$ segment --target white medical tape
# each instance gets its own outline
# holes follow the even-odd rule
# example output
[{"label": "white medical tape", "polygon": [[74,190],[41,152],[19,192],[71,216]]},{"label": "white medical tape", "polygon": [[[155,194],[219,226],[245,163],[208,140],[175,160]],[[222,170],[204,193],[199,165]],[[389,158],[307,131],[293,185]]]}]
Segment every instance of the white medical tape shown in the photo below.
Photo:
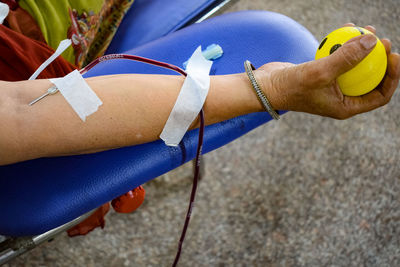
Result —
[{"label": "white medical tape", "polygon": [[49,79],[58,89],[73,109],[84,122],[87,116],[91,115],[98,110],[98,107],[102,105],[102,101],[99,98],[86,82],[81,75],[78,70],[75,70],[62,78]]},{"label": "white medical tape", "polygon": [[71,40],[69,39],[64,39],[66,40],[62,40],[56,50],[46,61],[42,63],[39,67],[32,75],[28,80],[35,80],[42,71],[51,63],[68,48],[71,44]]},{"label": "white medical tape", "polygon": [[4,20],[8,15],[9,11],[9,6],[6,4],[0,2],[0,24],[3,24]]},{"label": "white medical tape", "polygon": [[180,142],[191,124],[195,119],[203,106],[209,90],[210,84],[210,78],[209,73],[213,62],[206,59],[202,56],[201,46],[199,46],[192,55],[188,62],[186,71],[187,75],[174,106],[160,136],[167,146],[177,146]]}]

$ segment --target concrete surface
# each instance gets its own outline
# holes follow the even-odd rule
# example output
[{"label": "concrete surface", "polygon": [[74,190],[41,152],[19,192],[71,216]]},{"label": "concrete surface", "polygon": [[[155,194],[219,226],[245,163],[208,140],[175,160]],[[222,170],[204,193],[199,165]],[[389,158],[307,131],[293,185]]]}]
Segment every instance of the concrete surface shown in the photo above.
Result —
[{"label": "concrete surface", "polygon": [[[206,176],[200,185],[194,214],[184,245],[180,266],[400,266],[400,100],[398,91],[389,105],[375,111],[342,121],[293,112],[285,115],[279,122],[271,122],[230,144],[205,156],[206,166]],[[70,238],[64,235],[11,262],[8,266],[170,266],[173,260],[187,207],[191,184],[191,165],[186,165],[145,185],[147,193],[145,203],[137,212],[127,215],[111,213],[107,216],[107,224],[104,230],[96,230],[86,237]],[[379,36],[391,38],[395,51],[400,45],[400,9],[398,0],[333,0],[329,1],[305,0],[300,1],[278,0],[241,0],[232,6],[226,12],[249,9],[260,9],[280,12],[296,20],[307,28],[320,40],[325,34],[349,21],[362,25],[372,24],[376,26]]]}]

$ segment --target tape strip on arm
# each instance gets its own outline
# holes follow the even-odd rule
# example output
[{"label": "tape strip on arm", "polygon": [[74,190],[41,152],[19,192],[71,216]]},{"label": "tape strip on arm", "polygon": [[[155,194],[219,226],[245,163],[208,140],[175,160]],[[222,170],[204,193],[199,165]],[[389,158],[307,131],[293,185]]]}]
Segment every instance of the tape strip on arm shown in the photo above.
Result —
[{"label": "tape strip on arm", "polygon": [[187,75],[177,99],[168,119],[160,136],[167,146],[177,146],[180,142],[188,129],[199,113],[203,106],[209,90],[210,84],[210,78],[209,74],[213,62],[206,59],[202,56],[201,46],[199,46],[192,55],[188,62],[186,71]]},{"label": "tape strip on arm", "polygon": [[35,80],[44,69],[50,64],[67,49],[72,43],[70,39],[64,39],[66,40],[62,40],[56,50],[46,61],[41,64],[38,68],[31,76],[28,80]]},{"label": "tape strip on arm", "polygon": [[49,79],[52,83],[56,85],[58,89],[66,100],[81,119],[85,121],[87,116],[92,114],[97,111],[102,102],[96,94],[89,86],[77,69],[62,78]]}]

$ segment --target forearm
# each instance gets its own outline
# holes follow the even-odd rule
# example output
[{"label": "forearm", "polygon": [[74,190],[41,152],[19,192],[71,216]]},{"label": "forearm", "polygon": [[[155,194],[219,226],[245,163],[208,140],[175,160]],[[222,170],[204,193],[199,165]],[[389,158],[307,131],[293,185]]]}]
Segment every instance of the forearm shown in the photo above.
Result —
[{"label": "forearm", "polygon": [[[88,117],[85,122],[81,121],[60,93],[45,98],[33,106],[28,106],[29,102],[45,92],[52,85],[48,80],[26,81],[14,83],[3,83],[0,92],[0,98],[4,98],[0,105],[0,123],[7,126],[2,129],[0,135],[0,164],[6,164],[40,157],[84,153],[144,143],[158,139],[180,91],[184,78],[180,76],[148,75],[115,75],[90,78],[86,81],[103,102],[98,111]],[[210,90],[204,106],[206,124],[211,124],[245,114],[262,110],[261,106],[252,90],[245,74],[221,76],[212,76]]]}]

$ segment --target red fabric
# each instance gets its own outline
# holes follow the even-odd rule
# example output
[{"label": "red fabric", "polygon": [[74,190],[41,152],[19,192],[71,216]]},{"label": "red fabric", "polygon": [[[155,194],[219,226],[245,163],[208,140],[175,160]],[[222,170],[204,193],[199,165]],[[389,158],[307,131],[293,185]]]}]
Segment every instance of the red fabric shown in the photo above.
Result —
[{"label": "red fabric", "polygon": [[33,17],[26,11],[18,6],[19,7],[13,10],[11,7],[8,16],[5,18],[4,25],[8,26],[9,28],[26,36],[32,39],[40,41],[46,43],[45,39],[42,33],[40,28]]},{"label": "red fabric", "polygon": [[93,230],[98,227],[104,228],[105,224],[105,216],[108,212],[110,208],[110,206],[108,202],[97,209],[96,211],[83,221],[77,225],[68,230],[67,231],[69,237],[71,237],[81,235],[85,235],[87,234]]},{"label": "red fabric", "polygon": [[16,0],[1,0],[0,2],[2,2],[8,5],[10,9],[10,10],[14,10],[18,8],[19,6]]},{"label": "red fabric", "polygon": [[[0,80],[12,81],[27,80],[43,62],[53,54],[54,50],[44,43],[31,39],[0,24]],[[59,57],[54,61],[39,75],[38,79],[62,77],[77,68],[61,57]]]}]

